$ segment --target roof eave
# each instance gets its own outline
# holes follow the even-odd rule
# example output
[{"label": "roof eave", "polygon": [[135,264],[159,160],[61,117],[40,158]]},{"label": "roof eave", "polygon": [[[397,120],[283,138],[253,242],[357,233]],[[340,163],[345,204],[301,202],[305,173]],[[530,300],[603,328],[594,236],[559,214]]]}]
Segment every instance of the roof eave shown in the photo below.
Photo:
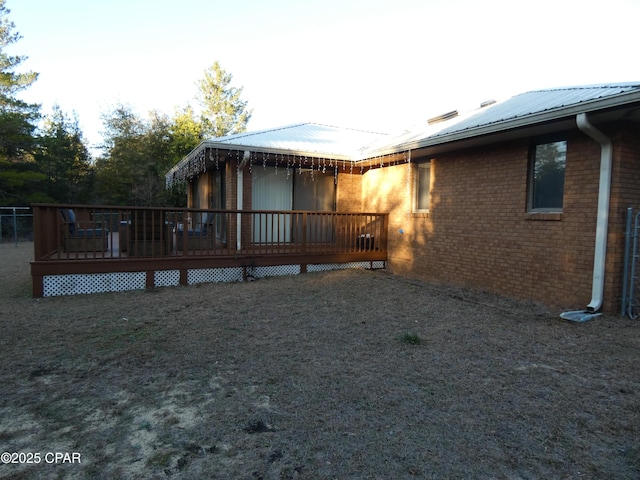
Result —
[{"label": "roof eave", "polygon": [[355,155],[348,155],[298,150],[264,147],[260,147],[235,143],[217,142],[209,140],[203,141],[168,171],[164,177],[169,177],[182,168],[195,157],[207,149],[216,149],[220,151],[246,151],[276,155],[303,157],[310,157],[328,159],[343,161],[354,161],[359,158]]},{"label": "roof eave", "polygon": [[202,141],[192,150],[173,166],[170,170],[165,173],[165,178],[167,178],[182,167],[189,162],[189,160],[199,153],[199,152],[203,147],[204,144],[209,143],[206,141]]},{"label": "roof eave", "polygon": [[204,141],[198,148],[198,150],[205,148],[222,150],[249,151],[259,153],[263,153],[294,156],[300,156],[317,157],[340,160],[350,160],[354,157],[351,155],[336,154],[332,153],[278,148],[251,145],[247,145],[239,143],[228,143],[222,142]]}]

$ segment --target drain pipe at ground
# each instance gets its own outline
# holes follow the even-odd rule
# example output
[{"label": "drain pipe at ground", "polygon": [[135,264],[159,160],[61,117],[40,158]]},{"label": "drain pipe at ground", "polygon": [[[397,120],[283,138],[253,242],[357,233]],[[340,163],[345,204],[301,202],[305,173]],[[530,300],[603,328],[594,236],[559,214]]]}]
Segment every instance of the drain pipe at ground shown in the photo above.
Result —
[{"label": "drain pipe at ground", "polygon": [[612,162],[612,143],[609,138],[590,124],[586,113],[579,113],[576,118],[577,126],[581,131],[600,144],[601,148],[600,174],[596,229],[591,302],[587,306],[585,311],[565,312],[560,315],[564,319],[580,322],[586,321],[598,316],[603,303],[607,240],[608,230]]}]

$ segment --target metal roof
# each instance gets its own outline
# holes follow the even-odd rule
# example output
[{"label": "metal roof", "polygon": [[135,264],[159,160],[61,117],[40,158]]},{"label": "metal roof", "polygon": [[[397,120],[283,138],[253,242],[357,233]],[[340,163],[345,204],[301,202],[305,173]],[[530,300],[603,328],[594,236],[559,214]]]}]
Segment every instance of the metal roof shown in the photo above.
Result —
[{"label": "metal roof", "polygon": [[490,105],[480,112],[453,126],[438,133],[438,135],[443,135],[457,131],[474,128],[483,125],[492,124],[512,119],[580,104],[615,96],[640,89],[640,83],[634,84],[620,84],[571,87],[533,91],[517,95],[506,101]]},{"label": "metal roof", "polygon": [[408,148],[418,148],[423,145],[456,140],[550,120],[573,114],[578,111],[607,108],[640,100],[640,82],[621,83],[556,88],[533,91],[517,95],[507,100],[490,105],[443,122],[430,125],[426,122],[422,125],[404,132],[397,136],[390,138],[383,144],[374,145],[375,151]]},{"label": "metal roof", "polygon": [[435,123],[426,122],[395,135],[384,134],[311,123],[303,123],[259,131],[236,134],[204,141],[167,173],[167,178],[178,173],[183,178],[195,158],[201,157],[207,148],[321,157],[355,161],[426,147],[440,146],[451,142],[464,141],[488,135],[566,118],[581,112],[595,112],[636,103],[640,106],[640,81],[536,90],[517,95],[507,100],[489,105],[451,118],[451,112],[444,116],[445,120]]},{"label": "metal roof", "polygon": [[204,142],[207,147],[218,146],[222,148],[233,145],[234,149],[258,148],[262,151],[273,151],[279,153],[312,154],[340,157],[355,157],[367,145],[388,135],[385,134],[337,127],[313,123],[301,123],[277,128],[220,137]]}]

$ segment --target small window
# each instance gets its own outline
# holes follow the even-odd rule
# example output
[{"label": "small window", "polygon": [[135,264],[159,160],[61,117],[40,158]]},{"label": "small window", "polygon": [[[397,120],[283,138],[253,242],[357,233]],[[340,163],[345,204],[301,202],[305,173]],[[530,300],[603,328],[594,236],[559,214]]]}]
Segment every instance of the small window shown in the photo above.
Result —
[{"label": "small window", "polygon": [[530,161],[530,178],[528,210],[534,212],[561,212],[563,207],[564,184],[567,144],[566,140],[548,143],[540,143],[533,146]]},{"label": "small window", "polygon": [[431,162],[417,164],[416,172],[415,187],[414,211],[419,212],[428,212],[430,208],[430,188],[431,166]]}]

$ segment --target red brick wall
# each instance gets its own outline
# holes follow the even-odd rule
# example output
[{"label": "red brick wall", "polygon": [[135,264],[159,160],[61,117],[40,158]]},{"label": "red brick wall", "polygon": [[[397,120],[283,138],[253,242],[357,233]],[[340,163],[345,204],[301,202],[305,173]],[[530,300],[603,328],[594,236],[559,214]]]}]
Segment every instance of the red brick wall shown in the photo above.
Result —
[{"label": "red brick wall", "polygon": [[609,231],[608,238],[607,275],[620,281],[606,281],[605,288],[606,307],[612,302],[611,308],[619,311],[622,292],[622,283],[624,259],[624,249],[626,221],[626,211],[628,207],[633,207],[636,213],[640,208],[640,129],[627,125],[622,125],[618,132],[612,134],[614,145],[614,161],[612,171],[612,180]]},{"label": "red brick wall", "polygon": [[223,164],[224,171],[225,183],[225,193],[226,201],[225,199],[226,208],[232,210],[237,209],[237,179],[236,175],[237,165],[235,158],[229,160]]},{"label": "red brick wall", "polygon": [[[238,191],[237,186],[237,178],[236,174],[237,170],[237,159],[235,155],[230,155],[224,165],[225,170],[224,174],[225,178],[225,186],[226,208],[230,210],[236,210],[237,208]],[[236,246],[237,242],[237,219],[236,215],[228,215],[227,234],[227,245],[232,248]]]},{"label": "red brick wall", "polygon": [[[363,197],[372,210],[390,212],[389,245],[390,256],[389,267],[394,272],[444,283],[468,286],[518,298],[535,300],[559,309],[582,309],[590,302],[591,295],[600,159],[600,145],[576,130],[567,136],[568,143],[563,214],[539,215],[526,213],[529,140],[525,140],[436,156],[431,159],[432,196],[430,212],[426,214],[411,213],[414,166],[400,165],[366,172],[363,179]],[[620,261],[612,259],[619,257],[623,196],[638,195],[638,136],[628,133],[616,137],[614,181],[621,185],[612,190],[612,227],[609,235],[611,260],[607,265],[607,289],[605,299],[605,311],[619,312]]]},{"label": "red brick wall", "polygon": [[343,173],[339,173],[338,176],[336,206],[336,210],[340,212],[360,212],[367,207],[363,207],[362,194],[362,180],[361,175],[357,174]]}]

